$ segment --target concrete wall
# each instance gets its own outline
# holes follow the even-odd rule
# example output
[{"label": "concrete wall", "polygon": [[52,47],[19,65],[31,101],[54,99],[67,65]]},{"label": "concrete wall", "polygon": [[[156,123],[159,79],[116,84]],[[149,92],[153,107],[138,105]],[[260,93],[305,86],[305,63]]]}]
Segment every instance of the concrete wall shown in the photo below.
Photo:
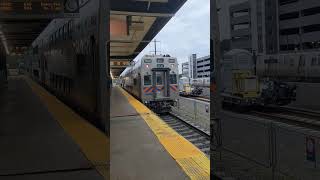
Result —
[{"label": "concrete wall", "polygon": [[[299,179],[308,180],[320,179],[320,144],[320,132],[316,132],[309,129],[300,128],[292,126],[281,124],[276,124],[274,127],[275,131],[276,143],[275,142],[276,152],[276,170],[285,174],[289,174]],[[314,139],[315,145],[315,161],[307,160],[306,139],[308,138]]]},{"label": "concrete wall", "polygon": [[197,100],[190,99],[182,97],[180,97],[178,103],[177,101],[177,105],[172,108],[173,112],[177,114],[185,119],[198,125],[203,129],[209,131],[210,129],[210,103]]},{"label": "concrete wall", "polygon": [[257,120],[247,116],[228,112],[223,112],[221,115],[222,139],[222,143],[224,148],[233,152],[240,155],[264,165],[266,167],[271,167],[271,154],[269,126],[270,126],[269,122],[261,119]]},{"label": "concrete wall", "polygon": [[320,90],[320,83],[296,83],[297,85],[297,96],[296,98],[297,100],[289,105],[290,106],[299,108],[303,108],[313,110],[320,111],[320,98],[319,94]]},{"label": "concrete wall", "polygon": [[[224,111],[222,111],[221,116],[222,140],[222,144],[223,148],[244,159],[242,163],[244,167],[248,161],[255,163],[254,167],[257,168],[259,167],[265,169],[256,176],[271,177],[273,173],[276,177],[287,177],[283,179],[291,179],[294,177],[295,179],[308,180],[320,179],[320,131],[294,126],[252,116]],[[311,152],[307,150],[307,142],[312,138],[314,148]],[[313,158],[310,159],[310,153]]]}]

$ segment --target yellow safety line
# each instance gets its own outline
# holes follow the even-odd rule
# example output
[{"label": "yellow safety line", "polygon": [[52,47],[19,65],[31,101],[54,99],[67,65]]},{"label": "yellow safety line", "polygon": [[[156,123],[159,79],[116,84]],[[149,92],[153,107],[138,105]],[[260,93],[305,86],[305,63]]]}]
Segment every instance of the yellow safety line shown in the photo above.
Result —
[{"label": "yellow safety line", "polygon": [[55,97],[47,92],[47,91],[27,77],[25,77],[26,82],[28,83],[31,88],[40,98],[54,118],[57,121],[79,146],[83,153],[87,158],[91,162],[95,168],[105,179],[109,179],[109,170],[107,167],[107,162],[109,162],[109,138],[95,127],[89,123],[73,111],[67,106],[61,102]]},{"label": "yellow safety line", "polygon": [[210,179],[210,161],[208,157],[190,142],[180,135],[170,127],[148,108],[125,91],[121,88],[119,88],[122,92],[129,102],[136,110],[145,121],[159,140],[160,142],[169,153],[182,168],[189,177],[194,180],[201,180]]}]

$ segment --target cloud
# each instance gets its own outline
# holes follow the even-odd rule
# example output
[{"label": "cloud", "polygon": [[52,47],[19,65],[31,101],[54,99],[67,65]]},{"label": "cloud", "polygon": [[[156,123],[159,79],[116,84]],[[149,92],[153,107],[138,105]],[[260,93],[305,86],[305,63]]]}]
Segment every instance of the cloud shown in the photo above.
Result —
[{"label": "cloud", "polygon": [[[155,39],[161,43],[156,44],[161,47],[157,49],[163,54],[169,54],[177,58],[180,65],[179,70],[181,67],[181,63],[187,61],[189,55],[196,53],[198,57],[209,55],[210,51],[210,0],[188,0],[175,15],[160,32],[156,35]],[[146,54],[150,54],[150,51],[153,51],[154,45],[153,43],[150,43],[136,58],[135,60],[139,59]]]}]

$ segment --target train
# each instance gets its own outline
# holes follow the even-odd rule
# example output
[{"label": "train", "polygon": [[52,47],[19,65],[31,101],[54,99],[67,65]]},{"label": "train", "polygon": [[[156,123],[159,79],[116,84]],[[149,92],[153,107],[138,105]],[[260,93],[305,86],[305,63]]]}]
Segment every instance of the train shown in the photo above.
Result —
[{"label": "train", "polygon": [[299,52],[299,51],[292,53],[280,53],[275,55],[271,55],[257,56],[257,60],[256,67],[257,75],[261,77],[268,77],[279,80],[283,81],[300,82],[315,82],[320,83],[320,50],[317,51],[309,51]]},{"label": "train", "polygon": [[99,0],[90,0],[85,5],[80,5],[80,18],[65,18],[52,20],[48,25],[34,41],[28,51],[23,55],[24,69],[29,76],[57,97],[87,119],[98,128],[103,130],[106,126],[100,109],[98,84],[99,80],[98,29],[99,17],[97,9]]},{"label": "train", "polygon": [[166,113],[171,111],[171,107],[177,100],[179,95],[178,78],[178,65],[177,58],[173,57],[169,55],[145,55],[132,65],[128,67],[121,73],[120,78],[122,87],[139,100],[152,109],[155,113]]},{"label": "train", "polygon": [[[208,91],[210,87],[210,78],[194,78],[194,79],[187,77],[181,77],[179,80],[179,87],[180,95],[183,96],[201,96],[203,95],[203,91],[206,90]],[[208,93],[207,93],[205,94],[210,94]]]},{"label": "train", "polygon": [[255,59],[253,54],[246,50],[240,49],[233,49],[223,55],[221,62],[221,78],[222,76],[221,85],[221,94],[223,98],[223,105],[236,105],[242,107],[254,106],[279,105],[287,105],[294,101],[296,97],[296,86],[285,82],[275,78],[269,76],[265,76],[261,74]]}]

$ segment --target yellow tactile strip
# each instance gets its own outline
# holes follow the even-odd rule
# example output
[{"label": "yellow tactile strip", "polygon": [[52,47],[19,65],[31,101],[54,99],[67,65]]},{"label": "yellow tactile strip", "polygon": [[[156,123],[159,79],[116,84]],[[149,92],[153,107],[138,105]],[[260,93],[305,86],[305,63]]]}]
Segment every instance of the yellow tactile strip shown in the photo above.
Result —
[{"label": "yellow tactile strip", "polygon": [[170,127],[155,114],[149,109],[140,102],[133,97],[124,90],[119,88],[128,100],[129,102],[136,110],[145,121],[159,140],[160,142],[169,153],[176,161],[182,168],[189,177],[194,180],[200,180],[210,179],[210,161],[207,156],[191,143],[181,136]]},{"label": "yellow tactile strip", "polygon": [[109,138],[104,134],[77,114],[64,104],[57,99],[57,98],[50,94],[44,89],[36,83],[30,79],[26,77],[24,78],[31,88],[40,98],[54,118],[64,129],[79,146],[83,153],[92,164],[95,168],[105,179],[109,179],[107,164],[109,161]]}]

